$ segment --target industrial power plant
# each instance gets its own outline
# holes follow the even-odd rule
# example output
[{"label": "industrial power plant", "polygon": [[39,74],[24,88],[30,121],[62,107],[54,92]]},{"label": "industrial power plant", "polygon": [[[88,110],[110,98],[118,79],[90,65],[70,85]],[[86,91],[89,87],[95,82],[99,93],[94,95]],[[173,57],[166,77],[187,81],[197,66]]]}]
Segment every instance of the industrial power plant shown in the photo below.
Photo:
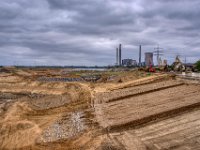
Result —
[{"label": "industrial power plant", "polygon": [[[142,45],[139,45],[139,48],[138,63],[137,60],[129,58],[123,58],[122,60],[122,43],[121,45],[120,43],[118,48],[116,48],[116,58],[115,67],[120,68],[126,67],[131,68],[142,68],[150,72],[155,72],[156,70],[160,70],[169,72],[170,71],[193,71],[197,72],[198,70],[195,64],[190,63],[186,63],[186,57],[184,64],[181,60],[179,55],[177,55],[174,57],[174,61],[171,66],[168,64],[168,60],[164,59],[162,60],[161,56],[163,56],[163,48],[160,48],[158,45],[156,48],[155,47],[153,52],[144,52],[144,61],[142,61]],[[154,58],[157,62],[155,64],[154,60]],[[156,56],[155,58],[153,57]]]},{"label": "industrial power plant", "polygon": [[0,0],[0,107],[0,150],[200,150],[200,33],[200,23],[199,19],[200,13],[200,0],[73,0]]},{"label": "industrial power plant", "polygon": [[139,67],[146,66],[151,67],[149,66],[154,66],[153,57],[154,53],[153,55],[153,52],[146,52],[145,55],[145,59],[143,63],[142,60],[142,47],[140,44],[139,49],[139,59],[138,63],[137,60],[129,59],[128,58],[122,59],[122,43],[121,45],[120,43],[118,48],[116,48],[116,61],[115,65],[121,67],[119,66],[132,67]]}]

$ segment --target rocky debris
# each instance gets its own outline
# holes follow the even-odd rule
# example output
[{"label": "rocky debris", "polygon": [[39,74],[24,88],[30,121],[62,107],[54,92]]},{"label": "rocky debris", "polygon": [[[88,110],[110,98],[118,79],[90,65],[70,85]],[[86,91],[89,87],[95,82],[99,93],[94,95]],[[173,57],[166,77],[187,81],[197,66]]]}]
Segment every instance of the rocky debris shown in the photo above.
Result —
[{"label": "rocky debris", "polygon": [[86,129],[87,129],[87,127],[84,123],[84,119],[83,116],[84,116],[83,112],[73,112],[75,113],[71,113],[68,117],[67,115],[66,118],[62,118],[62,119],[57,121],[48,127],[43,133],[42,138],[41,136],[41,141],[45,143],[48,142],[52,142],[65,139],[71,138],[80,134]]}]

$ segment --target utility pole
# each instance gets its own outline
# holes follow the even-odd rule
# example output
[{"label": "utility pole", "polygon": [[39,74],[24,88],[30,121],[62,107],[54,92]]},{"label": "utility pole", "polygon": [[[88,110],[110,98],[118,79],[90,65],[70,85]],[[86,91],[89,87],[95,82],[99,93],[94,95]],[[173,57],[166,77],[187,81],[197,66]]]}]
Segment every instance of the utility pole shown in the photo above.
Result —
[{"label": "utility pole", "polygon": [[155,48],[154,47],[155,52],[154,50],[154,55],[158,56],[157,57],[157,61],[158,67],[160,65],[159,62],[160,56],[163,55],[163,48],[160,48],[159,45]]},{"label": "utility pole", "polygon": [[185,65],[187,63],[187,59],[185,55],[185,61],[184,59]]}]

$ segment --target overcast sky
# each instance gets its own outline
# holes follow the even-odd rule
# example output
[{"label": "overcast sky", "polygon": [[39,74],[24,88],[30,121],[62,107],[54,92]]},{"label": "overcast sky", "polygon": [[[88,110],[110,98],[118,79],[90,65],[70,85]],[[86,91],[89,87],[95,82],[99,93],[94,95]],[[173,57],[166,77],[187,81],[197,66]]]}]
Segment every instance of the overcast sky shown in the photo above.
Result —
[{"label": "overcast sky", "polygon": [[90,65],[111,65],[115,63],[115,50],[120,42],[123,46],[122,58],[130,58],[138,60],[138,45],[142,45],[143,52],[153,52],[155,47],[158,45],[163,48],[164,54],[163,59],[166,58],[171,62],[177,54],[182,56],[182,60],[186,57],[188,62],[192,62],[197,61],[200,57],[200,0],[0,0],[0,64],[3,65]]}]

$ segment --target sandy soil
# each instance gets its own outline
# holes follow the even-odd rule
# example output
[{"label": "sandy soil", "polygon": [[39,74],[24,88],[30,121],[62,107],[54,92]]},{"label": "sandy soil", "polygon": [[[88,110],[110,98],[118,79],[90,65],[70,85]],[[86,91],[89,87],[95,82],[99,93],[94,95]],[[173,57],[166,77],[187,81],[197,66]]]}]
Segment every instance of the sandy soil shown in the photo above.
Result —
[{"label": "sandy soil", "polygon": [[[157,117],[158,114],[161,114],[167,112],[176,110],[181,108],[185,106],[196,105],[200,103],[199,98],[200,100],[200,94],[199,96],[200,88],[200,87],[184,85],[181,86],[175,87],[156,92],[154,92],[147,94],[136,96],[132,96],[128,98],[118,101],[106,104],[97,105],[97,116],[98,116],[103,119],[99,119],[100,124],[105,128],[110,127],[108,128],[116,127],[121,125],[132,124],[142,120],[143,118],[147,119],[149,117],[153,117],[153,116]],[[184,95],[182,93],[183,91]],[[100,113],[98,113],[99,110]]]},{"label": "sandy soil", "polygon": [[199,115],[200,111],[199,109],[195,109],[193,110],[188,112],[171,118],[141,127],[137,129],[134,129],[122,132],[121,132],[120,136],[115,133],[111,133],[112,137],[118,139],[128,150],[132,150],[133,146],[135,149],[142,150],[146,150],[148,149],[153,150],[168,149],[166,150],[177,149],[184,150],[191,149],[195,150],[199,149],[200,142],[199,138],[200,134],[199,129],[200,119]]},{"label": "sandy soil", "polygon": [[[200,88],[199,84],[193,84],[187,81],[181,80],[178,81],[171,77],[156,81],[151,82],[151,78],[146,78],[142,79],[145,83],[121,85],[113,90],[102,91],[96,94],[94,105],[97,119],[101,127],[105,129],[109,134],[111,138],[118,143],[121,143],[125,149],[130,150],[134,149],[139,150],[150,150],[193,149],[195,150],[200,148],[199,138],[199,128],[200,122],[199,118],[200,102]],[[140,81],[133,81],[136,83]]]},{"label": "sandy soil", "polygon": [[[193,84],[187,81],[181,80],[176,80],[174,76],[163,74],[151,74],[143,72],[133,71],[113,71],[99,72],[77,71],[62,69],[23,69],[9,68],[4,72],[0,73],[0,149],[7,150],[69,150],[139,150],[194,149],[200,149],[199,138],[199,129],[200,123],[199,119],[200,101],[200,88],[199,84]],[[37,79],[44,76],[54,78],[52,77],[61,78],[74,77],[78,78],[87,75],[96,74],[102,76],[98,81],[65,82],[46,82],[38,81]]]}]

